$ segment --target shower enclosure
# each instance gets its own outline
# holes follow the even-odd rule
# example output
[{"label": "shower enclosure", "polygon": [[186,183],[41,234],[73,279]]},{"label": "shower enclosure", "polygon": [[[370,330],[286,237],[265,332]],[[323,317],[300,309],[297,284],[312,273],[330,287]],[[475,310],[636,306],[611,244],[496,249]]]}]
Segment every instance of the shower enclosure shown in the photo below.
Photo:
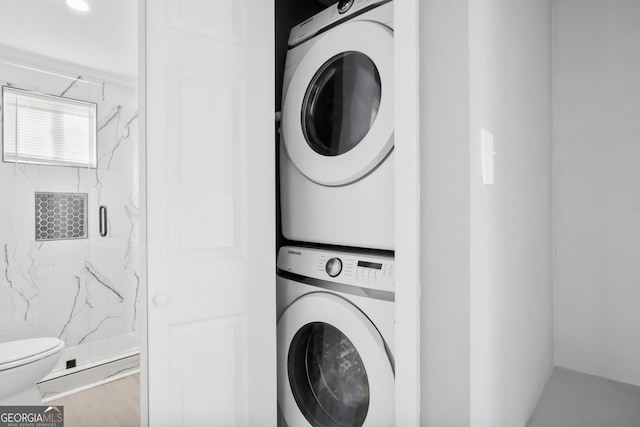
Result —
[{"label": "shower enclosure", "polygon": [[117,363],[139,351],[138,322],[138,295],[141,286],[139,260],[138,107],[136,82],[19,51],[4,49],[0,53],[0,84],[3,88],[2,119],[3,160],[0,164],[0,179],[3,197],[0,206],[0,342],[36,337],[58,337],[67,343],[61,361],[48,378],[112,362],[112,367],[103,374],[109,376],[123,370],[134,369],[137,362]]}]

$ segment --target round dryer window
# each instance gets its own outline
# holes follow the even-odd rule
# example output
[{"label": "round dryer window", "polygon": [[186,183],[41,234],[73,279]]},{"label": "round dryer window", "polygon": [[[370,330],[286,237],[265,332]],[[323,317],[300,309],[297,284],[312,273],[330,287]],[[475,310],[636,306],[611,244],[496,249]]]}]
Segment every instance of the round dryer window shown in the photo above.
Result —
[{"label": "round dryer window", "polygon": [[278,322],[278,404],[287,424],[293,426],[357,427],[371,425],[394,425],[394,379],[393,368],[380,333],[368,317],[354,305],[339,296],[323,292],[313,292],[297,299],[286,309]]},{"label": "round dryer window", "polygon": [[360,143],[370,130],[378,113],[381,97],[380,76],[376,66],[370,58],[360,52],[345,52],[335,56],[325,63],[321,69],[317,72],[307,90],[304,100],[301,120],[306,141],[316,153],[327,156],[335,156],[344,154]]},{"label": "round dryer window", "polygon": [[362,178],[380,164],[393,148],[394,117],[393,38],[392,30],[381,24],[368,21],[346,22],[318,36],[316,42],[308,50],[294,71],[283,102],[282,131],[284,144],[291,161],[308,179],[323,185],[334,186],[348,184]]}]

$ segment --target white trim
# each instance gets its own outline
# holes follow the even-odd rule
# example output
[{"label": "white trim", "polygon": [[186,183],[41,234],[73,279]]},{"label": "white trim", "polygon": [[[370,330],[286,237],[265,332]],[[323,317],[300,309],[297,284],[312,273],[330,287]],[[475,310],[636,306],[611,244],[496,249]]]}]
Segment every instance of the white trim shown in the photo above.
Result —
[{"label": "white trim", "polygon": [[396,100],[403,100],[395,104],[395,213],[396,317],[396,337],[394,354],[396,363],[396,426],[420,426],[420,420],[420,260],[420,193],[419,70],[419,0],[394,1],[395,78]]},{"label": "white trim", "polygon": [[139,138],[138,142],[139,148],[138,162],[139,166],[139,241],[140,289],[139,300],[140,366],[140,427],[149,427],[149,412],[148,345],[148,272],[147,251],[148,247],[147,230],[147,205],[146,150],[147,142],[146,138],[147,132],[146,107],[146,57],[147,53],[146,36],[146,0],[138,0],[138,55],[139,59],[138,74],[138,84]]}]

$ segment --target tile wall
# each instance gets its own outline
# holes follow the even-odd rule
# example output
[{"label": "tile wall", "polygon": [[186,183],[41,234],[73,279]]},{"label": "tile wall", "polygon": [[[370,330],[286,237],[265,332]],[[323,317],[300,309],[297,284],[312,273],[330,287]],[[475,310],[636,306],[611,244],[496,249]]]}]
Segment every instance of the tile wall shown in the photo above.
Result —
[{"label": "tile wall", "polygon": [[[45,68],[0,56],[0,84],[30,90],[97,103],[98,117],[98,169],[8,163],[0,162],[0,183],[2,198],[0,202],[0,342],[33,337],[57,336],[66,342],[66,348],[59,364],[54,371],[65,369],[65,360],[76,359],[77,365],[90,364],[138,349],[140,271],[138,255],[139,238],[138,131],[137,88],[125,80],[99,78],[80,72],[70,74],[67,63],[60,72],[50,61]],[[35,238],[35,192],[88,193],[88,235],[86,239],[37,242]],[[106,206],[108,213],[108,235],[100,238],[98,216],[100,205]]]}]

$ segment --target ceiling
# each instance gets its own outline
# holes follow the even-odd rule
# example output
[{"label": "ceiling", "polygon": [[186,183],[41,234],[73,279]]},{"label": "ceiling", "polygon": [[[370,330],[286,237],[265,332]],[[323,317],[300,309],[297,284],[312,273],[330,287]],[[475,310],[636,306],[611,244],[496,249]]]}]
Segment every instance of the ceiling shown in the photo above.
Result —
[{"label": "ceiling", "polygon": [[85,0],[91,7],[88,12],[78,12],[67,7],[64,0],[2,0],[0,4],[0,44],[9,47],[63,61],[130,78],[137,76],[138,54],[138,39],[137,0]]}]

